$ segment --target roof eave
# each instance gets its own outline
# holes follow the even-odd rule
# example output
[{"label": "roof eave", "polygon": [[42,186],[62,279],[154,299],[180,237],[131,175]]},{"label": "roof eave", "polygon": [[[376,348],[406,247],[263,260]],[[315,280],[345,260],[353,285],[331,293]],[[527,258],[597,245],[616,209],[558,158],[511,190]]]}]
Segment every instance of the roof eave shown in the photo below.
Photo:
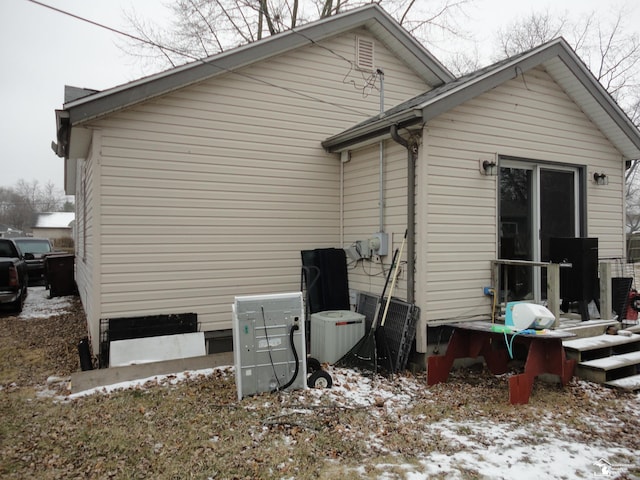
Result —
[{"label": "roof eave", "polygon": [[471,84],[465,83],[448,91],[444,94],[403,112],[365,125],[361,128],[353,128],[329,138],[322,143],[323,147],[331,152],[336,152],[357,144],[361,144],[365,140],[375,139],[375,131],[380,136],[385,135],[392,124],[397,124],[401,121],[395,121],[396,118],[401,119],[407,116],[411,118],[418,118],[425,123],[439,115],[470,99],[495,87],[506,81],[513,79],[518,75],[518,67],[522,69],[529,69],[529,62],[534,63],[534,61],[520,58],[508,64],[500,70],[493,71],[477,78]]},{"label": "roof eave", "polygon": [[328,138],[322,142],[322,146],[327,152],[336,153],[365,144],[369,142],[389,135],[390,127],[395,124],[398,128],[403,128],[423,122],[422,121],[422,109],[412,109],[404,111],[392,116],[384,117],[377,121],[364,125],[360,128],[356,127],[353,129]]},{"label": "roof eave", "polygon": [[568,45],[564,39],[560,38],[524,57],[515,59],[495,72],[489,72],[486,76],[480,77],[470,86],[464,86],[452,90],[442,97],[423,105],[423,118],[425,122],[497,86],[522,74],[530,69],[542,64],[549,70],[549,62],[556,58],[561,60],[563,64],[595,102],[606,116],[625,138],[615,134],[612,128],[598,118],[598,113],[573,96],[566,84],[561,86],[610,140],[622,154],[625,160],[640,159],[640,133],[638,129],[602,85],[595,78],[582,61]]},{"label": "roof eave", "polygon": [[[524,56],[516,58],[497,69],[480,76],[467,83],[462,84],[442,94],[391,118],[400,117],[409,112],[411,116],[418,116],[425,123],[465,102],[525,73],[532,68],[558,58],[573,75],[598,106],[597,112],[593,103],[588,110],[578,99],[574,99],[598,127],[603,132],[622,154],[625,160],[640,159],[640,133],[633,123],[563,39],[559,38],[530,52]],[[361,144],[363,140],[374,140],[376,131],[380,137],[387,133],[384,128],[395,122],[382,119],[359,128],[354,128],[325,140],[322,145],[329,151],[338,151],[353,145]],[[605,113],[607,117],[601,117],[599,113]],[[566,90],[568,85],[561,86]]]},{"label": "roof eave", "polygon": [[[601,110],[612,123],[611,127],[599,121],[593,107],[582,105],[585,112],[591,119],[616,147],[623,154],[624,160],[633,160],[640,159],[640,132],[626,113],[611,96],[607,90],[595,78],[584,64],[571,49],[565,49],[557,56],[568,70],[572,72],[584,89],[596,103]],[[618,128],[618,132],[614,132],[612,127]],[[580,104],[578,100],[574,98],[575,102]]]},{"label": "roof eave", "polygon": [[389,33],[387,40],[403,51],[405,56],[429,84],[436,86],[452,79],[452,74],[429,52],[417,42],[405,31],[381,8],[376,3],[315,22],[216,55],[203,60],[194,62],[82,98],[65,104],[64,108],[69,111],[71,126],[93,119],[207,79],[226,72],[230,72],[248,65],[329,37],[362,27],[366,27],[373,31],[380,28]]}]

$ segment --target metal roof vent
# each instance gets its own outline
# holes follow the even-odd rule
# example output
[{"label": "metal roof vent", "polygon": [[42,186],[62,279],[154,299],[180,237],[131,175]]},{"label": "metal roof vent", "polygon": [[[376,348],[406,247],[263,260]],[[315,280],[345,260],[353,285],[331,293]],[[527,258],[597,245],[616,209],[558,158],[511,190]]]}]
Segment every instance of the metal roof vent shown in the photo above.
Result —
[{"label": "metal roof vent", "polygon": [[374,41],[370,38],[356,36],[356,68],[367,71],[372,71],[375,69],[374,64]]}]

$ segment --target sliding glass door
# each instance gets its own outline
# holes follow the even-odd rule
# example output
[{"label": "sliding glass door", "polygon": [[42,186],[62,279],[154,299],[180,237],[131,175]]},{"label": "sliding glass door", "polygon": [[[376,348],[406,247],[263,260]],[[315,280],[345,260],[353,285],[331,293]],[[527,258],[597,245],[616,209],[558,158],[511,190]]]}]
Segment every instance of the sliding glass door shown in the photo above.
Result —
[{"label": "sliding glass door", "polygon": [[[580,229],[579,194],[579,172],[577,168],[513,161],[501,161],[500,166],[499,218],[500,258],[536,261],[549,261],[549,239],[553,237],[572,237],[579,236]],[[511,267],[504,279],[503,290],[507,288],[510,301],[528,299],[541,300],[546,289],[541,286],[546,283],[545,275],[538,268],[522,267]]]}]

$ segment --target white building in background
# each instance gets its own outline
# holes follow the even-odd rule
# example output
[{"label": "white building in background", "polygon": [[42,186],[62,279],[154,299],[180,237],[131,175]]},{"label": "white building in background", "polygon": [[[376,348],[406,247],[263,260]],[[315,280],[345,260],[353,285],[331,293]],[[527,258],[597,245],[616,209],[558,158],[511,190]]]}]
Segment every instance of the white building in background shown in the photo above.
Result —
[{"label": "white building in background", "polygon": [[34,237],[39,237],[48,238],[52,240],[64,238],[73,238],[74,234],[73,230],[75,222],[75,212],[47,212],[38,214],[34,225],[32,231]]}]

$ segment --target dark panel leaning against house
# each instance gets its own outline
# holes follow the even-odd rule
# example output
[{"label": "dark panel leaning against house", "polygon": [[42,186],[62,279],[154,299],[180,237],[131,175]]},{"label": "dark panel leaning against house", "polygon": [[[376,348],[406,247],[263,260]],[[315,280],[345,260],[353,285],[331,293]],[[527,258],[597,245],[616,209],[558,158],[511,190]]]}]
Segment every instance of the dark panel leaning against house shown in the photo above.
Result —
[{"label": "dark panel leaning against house", "polygon": [[611,279],[612,287],[612,303],[613,309],[616,314],[619,321],[625,319],[628,307],[629,307],[629,295],[631,291],[634,279],[631,277],[615,277]]},{"label": "dark panel leaning against house", "polygon": [[109,364],[109,350],[111,341],[150,337],[157,336],[190,333],[194,333],[198,331],[197,313],[185,313],[183,314],[169,314],[122,318],[101,319],[100,326],[100,344],[99,367],[106,368]]},{"label": "dark panel leaning against house", "polygon": [[306,282],[307,294],[306,303],[311,313],[334,310],[350,310],[348,279],[346,260],[346,255],[343,249],[329,248],[303,251],[301,252],[303,268],[302,272],[303,278]]},{"label": "dark panel leaning against house", "polygon": [[557,263],[567,262],[572,264],[571,268],[560,268],[560,294],[562,301],[562,310],[566,312],[571,302],[578,302],[579,309],[582,320],[589,320],[588,305],[591,300],[598,300],[599,296],[598,263],[598,238],[550,238],[550,261]]},{"label": "dark panel leaning against house", "polygon": [[302,265],[302,281],[301,290],[306,290],[306,297],[305,301],[307,310],[306,314],[316,313],[322,310],[323,303],[322,298],[322,288],[320,282],[320,274],[318,254],[318,250],[307,250],[301,251]]}]

